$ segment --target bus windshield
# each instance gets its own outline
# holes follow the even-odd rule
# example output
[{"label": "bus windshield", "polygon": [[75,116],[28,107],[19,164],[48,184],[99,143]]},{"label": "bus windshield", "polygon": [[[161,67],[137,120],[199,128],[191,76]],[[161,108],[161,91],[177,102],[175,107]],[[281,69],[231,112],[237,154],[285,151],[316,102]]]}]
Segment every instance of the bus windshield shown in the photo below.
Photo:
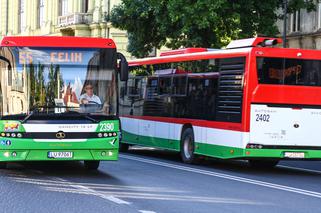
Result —
[{"label": "bus windshield", "polygon": [[257,60],[258,77],[259,83],[264,84],[290,85],[301,86],[321,86],[321,60],[294,59],[286,58],[278,58],[258,57]]},{"label": "bus windshield", "polygon": [[47,114],[58,114],[62,115],[72,113],[114,115],[116,114],[115,69],[114,59],[115,49],[59,48],[4,47],[0,50],[2,54],[11,61],[12,70],[2,63],[0,75],[1,80],[0,103],[1,115],[8,119],[12,116],[34,113]]}]

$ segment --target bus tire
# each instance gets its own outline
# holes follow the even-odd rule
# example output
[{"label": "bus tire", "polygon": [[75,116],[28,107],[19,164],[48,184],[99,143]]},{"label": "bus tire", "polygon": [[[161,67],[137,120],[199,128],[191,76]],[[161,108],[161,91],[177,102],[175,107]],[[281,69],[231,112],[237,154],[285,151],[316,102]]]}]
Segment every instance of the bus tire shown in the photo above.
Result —
[{"label": "bus tire", "polygon": [[119,145],[119,151],[122,152],[127,152],[129,149],[129,144],[124,143],[120,142]]},{"label": "bus tire", "polygon": [[97,170],[100,164],[100,161],[92,160],[88,160],[90,161],[84,161],[84,165],[86,169],[91,170]]},{"label": "bus tire", "polygon": [[251,159],[253,160],[248,160],[249,165],[254,168],[261,168],[259,169],[268,168],[272,168],[276,166],[278,164],[279,160],[263,160]]},{"label": "bus tire", "polygon": [[194,153],[195,148],[194,137],[193,129],[192,128],[188,128],[184,130],[181,137],[180,148],[180,153],[182,161],[189,164],[198,163],[195,161],[197,161],[196,157]]},{"label": "bus tire", "polygon": [[0,169],[7,169],[7,162],[0,162]]}]

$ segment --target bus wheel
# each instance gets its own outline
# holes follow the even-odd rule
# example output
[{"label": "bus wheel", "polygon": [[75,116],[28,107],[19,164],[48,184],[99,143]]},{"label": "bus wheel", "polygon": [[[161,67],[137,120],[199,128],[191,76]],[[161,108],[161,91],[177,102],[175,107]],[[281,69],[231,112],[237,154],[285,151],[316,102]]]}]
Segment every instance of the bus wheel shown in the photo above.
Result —
[{"label": "bus wheel", "polygon": [[5,162],[0,162],[0,169],[7,169],[7,163]]},{"label": "bus wheel", "polygon": [[249,165],[254,168],[271,168],[275,167],[278,163],[280,161],[276,160],[248,160]]},{"label": "bus wheel", "polygon": [[127,152],[129,149],[129,144],[124,143],[120,142],[119,145],[119,151],[122,152]]},{"label": "bus wheel", "polygon": [[89,170],[97,170],[100,164],[100,161],[84,161],[85,168]]},{"label": "bus wheel", "polygon": [[191,163],[196,163],[196,157],[194,153],[194,147],[195,149],[194,140],[194,134],[192,129],[190,128],[186,128],[188,129],[185,129],[182,135],[180,145],[181,146],[180,149],[181,158],[184,163],[193,164]]}]

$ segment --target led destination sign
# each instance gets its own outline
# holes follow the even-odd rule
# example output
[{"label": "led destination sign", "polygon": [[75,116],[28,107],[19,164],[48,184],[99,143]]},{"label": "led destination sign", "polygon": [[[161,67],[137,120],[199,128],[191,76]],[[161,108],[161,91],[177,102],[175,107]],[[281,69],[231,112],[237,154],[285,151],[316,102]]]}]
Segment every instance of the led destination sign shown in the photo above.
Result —
[{"label": "led destination sign", "polygon": [[88,64],[88,62],[94,55],[92,51],[76,49],[77,50],[64,50],[58,49],[60,50],[52,49],[29,49],[23,48],[25,49],[20,49],[18,52],[18,60],[20,65],[27,64],[31,64],[31,63],[35,64],[39,63],[44,64],[77,64],[84,65]]}]

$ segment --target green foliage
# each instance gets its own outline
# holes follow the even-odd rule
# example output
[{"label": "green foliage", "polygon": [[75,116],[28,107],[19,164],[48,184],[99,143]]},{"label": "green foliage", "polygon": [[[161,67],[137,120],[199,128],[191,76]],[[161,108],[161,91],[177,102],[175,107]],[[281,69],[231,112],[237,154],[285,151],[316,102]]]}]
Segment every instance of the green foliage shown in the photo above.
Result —
[{"label": "green foliage", "polygon": [[[146,57],[153,47],[159,48],[164,45],[170,48],[191,47],[202,47],[219,48],[228,44],[233,39],[252,37],[257,35],[270,36],[275,36],[278,32],[277,27],[275,25],[277,19],[283,17],[276,12],[282,8],[284,0],[266,0],[264,1],[252,0],[155,0],[123,0],[121,4],[113,8],[111,16],[111,23],[116,27],[125,30],[129,33],[129,42],[128,51],[137,57]],[[289,13],[302,8],[311,11],[315,9],[315,4],[313,0],[288,0],[288,9]]]},{"label": "green foliage", "polygon": [[[39,63],[35,65],[31,63],[28,67],[28,71],[30,92],[30,96],[29,100],[30,102],[30,106],[34,106],[37,105],[41,106],[46,105],[54,105],[54,99],[58,97],[58,93],[64,86],[62,75],[60,72],[60,66],[51,64],[48,70],[47,82],[45,82],[45,76],[44,78],[45,70],[45,66]],[[58,78],[60,83],[58,84]],[[60,87],[58,90],[58,85]]]}]

